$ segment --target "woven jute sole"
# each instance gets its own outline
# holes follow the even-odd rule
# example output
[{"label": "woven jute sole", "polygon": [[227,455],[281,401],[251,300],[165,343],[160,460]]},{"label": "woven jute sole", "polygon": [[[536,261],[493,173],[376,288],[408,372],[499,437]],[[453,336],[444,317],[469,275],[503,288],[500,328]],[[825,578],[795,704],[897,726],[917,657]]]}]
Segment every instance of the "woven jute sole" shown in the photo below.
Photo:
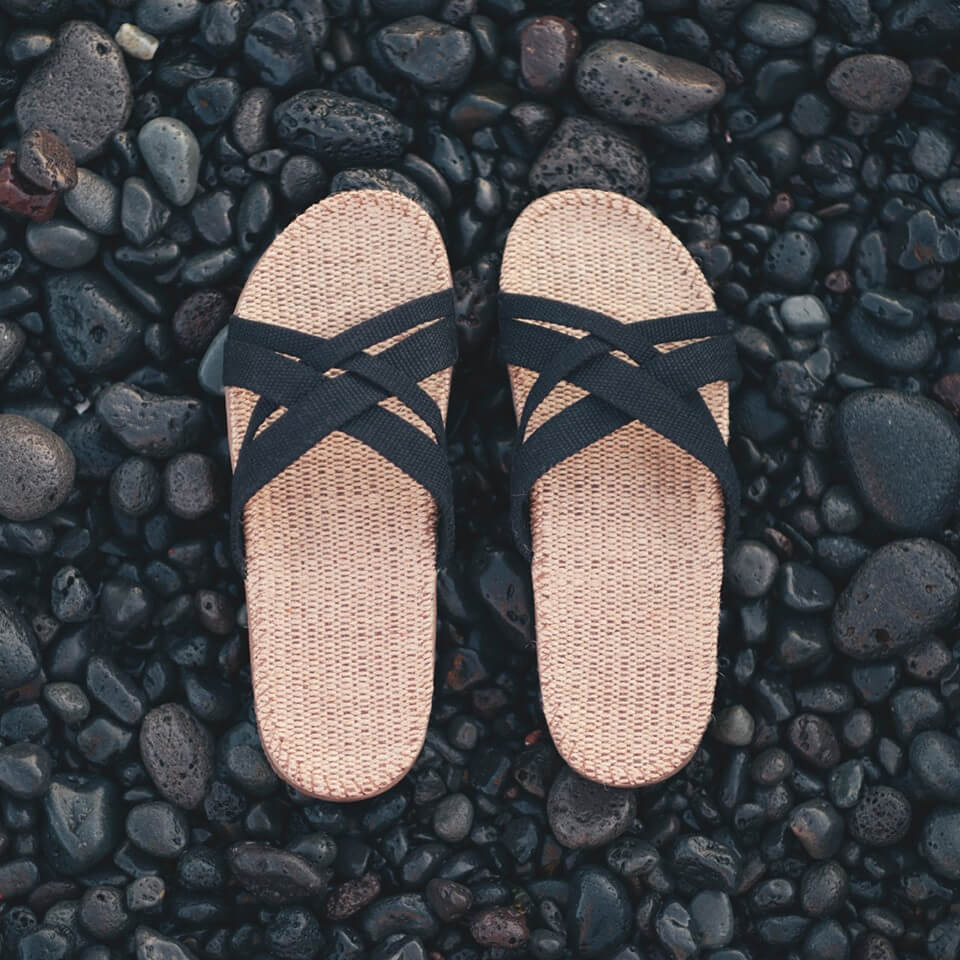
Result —
[{"label": "woven jute sole", "polygon": [[[615,786],[638,786],[662,780],[680,769],[694,753],[710,715],[715,683],[720,589],[723,569],[724,501],[717,481],[706,467],[645,425],[633,421],[549,470],[531,491],[532,565],[538,655],[544,711],[556,746],[571,767],[590,779]],[[601,190],[570,190],[546,196],[529,205],[509,233],[502,265],[501,288],[506,292],[549,297],[606,313],[623,322],[639,322],[669,315],[715,309],[711,290],[688,252],[666,226],[636,202]],[[530,422],[528,434],[585,393],[565,381],[552,391]],[[728,391],[725,383],[712,383],[700,391],[725,437],[728,429]],[[519,412],[537,376],[533,371],[510,367],[514,404]]]},{"label": "woven jute sole", "polygon": [[[435,644],[436,508],[430,495],[390,461],[351,436],[334,431],[251,498],[244,513],[247,570],[246,589],[253,684],[258,725],[265,754],[280,777],[308,795],[338,801],[363,799],[384,791],[404,776],[422,748],[431,704]],[[241,317],[329,337],[402,303],[449,288],[451,276],[441,236],[429,216],[414,202],[390,192],[359,191],[334,195],[306,211],[273,242],[251,274],[235,310]],[[227,389],[228,440],[234,463],[257,396],[243,389]],[[446,414],[450,367],[420,383]],[[392,397],[382,405],[428,432],[427,426]]]}]

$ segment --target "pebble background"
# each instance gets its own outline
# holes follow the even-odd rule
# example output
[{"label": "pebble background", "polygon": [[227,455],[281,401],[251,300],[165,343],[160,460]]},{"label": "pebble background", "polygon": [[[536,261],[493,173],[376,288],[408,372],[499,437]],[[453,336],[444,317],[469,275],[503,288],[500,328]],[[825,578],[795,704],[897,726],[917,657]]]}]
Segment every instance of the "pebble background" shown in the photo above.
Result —
[{"label": "pebble background", "polygon": [[[604,0],[548,4],[510,0],[0,0],[0,760],[0,956],[3,960],[260,959],[487,960],[510,956],[615,960],[955,960],[960,954],[960,529],[955,522],[960,492],[960,7],[952,0]],[[457,563],[441,575],[437,694],[426,746],[412,774],[383,797],[350,807],[312,801],[283,787],[266,764],[253,726],[242,587],[227,558],[227,467],[220,375],[224,328],[246,273],[278,229],[318,198],[354,187],[397,190],[421,202],[443,228],[455,270],[462,352],[449,418],[459,511]],[[696,758],[668,783],[632,792],[587,784],[559,761],[539,712],[529,577],[507,534],[507,467],[514,420],[494,341],[498,258],[509,223],[534,195],[574,185],[605,187],[648,202],[685,241],[733,317],[745,375],[735,389],[732,448],[746,494],[742,533],[728,560],[715,717]]]}]

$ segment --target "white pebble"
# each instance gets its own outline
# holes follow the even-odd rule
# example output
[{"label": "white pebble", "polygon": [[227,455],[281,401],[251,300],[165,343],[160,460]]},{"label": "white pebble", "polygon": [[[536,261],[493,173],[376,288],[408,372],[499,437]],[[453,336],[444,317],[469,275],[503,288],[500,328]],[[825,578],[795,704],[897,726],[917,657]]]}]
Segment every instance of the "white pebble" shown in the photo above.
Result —
[{"label": "white pebble", "polygon": [[154,36],[144,31],[132,23],[124,23],[118,30],[115,36],[117,44],[133,58],[148,61],[152,59],[159,45],[159,40]]}]

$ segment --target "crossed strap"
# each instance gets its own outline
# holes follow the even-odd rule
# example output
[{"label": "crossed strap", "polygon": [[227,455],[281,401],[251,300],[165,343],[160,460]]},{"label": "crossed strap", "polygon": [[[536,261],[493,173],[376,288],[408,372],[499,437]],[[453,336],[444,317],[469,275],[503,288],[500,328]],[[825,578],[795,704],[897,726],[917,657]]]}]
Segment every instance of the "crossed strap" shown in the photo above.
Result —
[{"label": "crossed strap", "polygon": [[[725,498],[728,540],[739,511],[739,480],[716,421],[698,391],[707,383],[736,379],[739,374],[735,347],[726,316],[714,311],[676,315],[627,325],[602,313],[547,298],[518,294],[500,293],[500,343],[506,363],[539,372],[520,416],[511,467],[511,522],[518,547],[528,560],[532,555],[529,516],[529,494],[535,482],[551,468],[632,420],[641,421],[707,466],[717,478]],[[526,436],[533,413],[562,380],[588,392]],[[587,336],[577,337],[539,325],[544,323],[585,331]],[[655,344],[695,341],[662,354]],[[615,350],[627,355],[633,363],[613,355]]]},{"label": "crossed strap", "polygon": [[[246,575],[242,517],[245,505],[256,493],[334,430],[353,436],[388,459],[430,493],[438,507],[438,557],[441,567],[451,557],[454,541],[452,480],[447,458],[443,415],[434,400],[419,386],[420,381],[453,365],[457,354],[453,291],[449,289],[408,302],[360,323],[328,339],[235,316],[230,321],[224,359],[224,383],[259,395],[240,447],[233,478],[231,514],[231,551],[238,570]],[[432,437],[379,404],[393,395],[429,427]],[[410,334],[375,355],[367,349],[404,333]],[[284,412],[261,430],[264,422],[283,407]]]}]

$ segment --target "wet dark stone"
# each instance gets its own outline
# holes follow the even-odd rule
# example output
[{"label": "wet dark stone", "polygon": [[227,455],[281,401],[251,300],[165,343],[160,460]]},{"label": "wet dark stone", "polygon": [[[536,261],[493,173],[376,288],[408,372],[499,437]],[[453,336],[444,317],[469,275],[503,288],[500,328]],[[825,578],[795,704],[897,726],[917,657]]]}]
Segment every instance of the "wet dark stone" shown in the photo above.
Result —
[{"label": "wet dark stone", "polygon": [[155,457],[165,457],[182,451],[200,441],[207,432],[208,420],[204,407],[195,398],[182,396],[161,396],[126,383],[116,383],[104,390],[97,398],[96,411],[99,418],[120,441],[132,452]]},{"label": "wet dark stone", "polygon": [[788,827],[799,842],[808,856],[815,860],[828,860],[836,855],[840,849],[844,838],[844,821],[835,807],[825,799],[815,798],[801,803],[790,811],[787,821]]},{"label": "wet dark stone", "polygon": [[324,90],[317,89],[304,91],[279,104],[274,112],[273,119],[278,135],[283,142],[312,154],[322,161],[341,166],[384,163],[399,157],[406,147],[410,136],[409,130],[387,111],[361,100]]},{"label": "wet dark stone", "polygon": [[801,908],[807,916],[818,917],[834,915],[842,908],[849,889],[848,875],[842,866],[834,861],[827,861],[809,867],[804,873],[801,884],[800,895]]},{"label": "wet dark stone", "polygon": [[139,738],[141,755],[148,774],[163,797],[182,809],[195,809],[202,801],[213,772],[212,746],[209,734],[186,708],[177,703],[169,703],[153,709],[146,716],[141,726]]},{"label": "wet dark stone", "polygon": [[680,882],[694,889],[719,889],[732,894],[738,886],[742,869],[742,858],[730,847],[720,842],[701,835],[682,836],[673,846],[670,859],[674,874]]},{"label": "wet dark stone", "polygon": [[840,651],[856,660],[877,660],[904,650],[926,634],[952,622],[960,605],[960,565],[950,551],[933,541],[917,539],[898,541],[882,547],[861,566],[838,600],[833,617],[834,642]]},{"label": "wet dark stone", "polygon": [[78,225],[66,220],[55,219],[48,222],[29,224],[26,233],[26,245],[31,254],[40,262],[48,266],[60,269],[71,270],[87,265],[97,254],[99,247],[99,242],[96,236]]},{"label": "wet dark stone", "polygon": [[126,819],[126,835],[134,845],[147,854],[162,859],[177,858],[186,849],[189,838],[189,826],[185,815],[171,804],[161,801],[151,801],[139,804],[130,809]]},{"label": "wet dark stone", "polygon": [[520,36],[520,69],[523,82],[529,90],[537,94],[547,96],[554,94],[562,88],[575,61],[580,47],[579,33],[571,21],[555,16],[540,16],[529,22],[523,29]]},{"label": "wet dark stone", "polygon": [[15,743],[0,749],[0,788],[6,795],[19,800],[31,800],[45,793],[50,783],[53,766],[53,761],[48,751],[39,745],[28,743]]},{"label": "wet dark stone", "polygon": [[227,863],[233,876],[241,886],[259,900],[271,904],[285,904],[320,895],[326,891],[328,878],[305,858],[295,853],[260,843],[245,842],[232,845],[227,852]]},{"label": "wet dark stone", "polygon": [[249,68],[255,72],[260,83],[275,89],[287,89],[297,86],[310,79],[313,69],[312,53],[309,37],[304,31],[296,18],[284,10],[268,10],[255,20],[246,35],[243,46],[245,60]]},{"label": "wet dark stone", "polygon": [[601,40],[589,47],[577,62],[576,89],[586,103],[605,119],[633,125],[673,124],[708,110],[722,98],[725,88],[723,79],[711,70],[691,61],[666,55],[631,42],[618,40]]},{"label": "wet dark stone", "polygon": [[422,16],[416,15],[393,22],[377,31],[374,38],[377,53],[390,70],[426,91],[449,92],[461,88],[472,70],[475,58],[474,40],[468,31]]},{"label": "wet dark stone", "polygon": [[609,190],[620,193],[639,201],[644,200],[649,188],[649,174],[647,161],[642,151],[626,136],[610,125],[585,117],[566,117],[537,157],[530,170],[530,186],[538,194],[579,187]]},{"label": "wet dark stone", "polygon": [[912,78],[909,67],[902,60],[883,54],[859,54],[843,60],[833,69],[827,79],[827,88],[832,97],[848,109],[870,114],[882,114],[896,109],[909,94],[912,83]]},{"label": "wet dark stone", "polygon": [[603,957],[624,942],[630,934],[632,925],[632,911],[626,888],[615,875],[600,867],[586,866],[575,872],[570,883],[570,898],[567,910],[567,927],[568,941],[580,957]]},{"label": "wet dark stone", "polygon": [[596,847],[609,843],[628,829],[636,814],[636,800],[633,792],[602,786],[581,777],[566,766],[555,779],[550,791],[547,803],[547,813],[551,828],[558,841],[565,847],[574,849]]},{"label": "wet dark stone", "polygon": [[888,9],[885,19],[886,29],[894,45],[909,53],[925,55],[950,46],[960,37],[960,13],[952,5],[939,3],[935,0],[902,0]]},{"label": "wet dark stone", "polygon": [[128,930],[131,920],[127,912],[123,893],[118,887],[107,885],[97,885],[87,889],[81,898],[78,919],[83,928],[95,939],[108,942],[116,940]]},{"label": "wet dark stone", "polygon": [[960,803],[960,741],[944,732],[929,730],[918,733],[910,743],[909,762],[911,771],[929,793],[938,800],[947,802]]},{"label": "wet dark stone", "polygon": [[212,459],[204,454],[194,453],[184,453],[171,458],[163,473],[162,482],[164,502],[172,514],[185,520],[196,520],[211,512],[218,504],[219,486],[216,468]]},{"label": "wet dark stone", "polygon": [[395,933],[404,933],[431,938],[436,935],[438,926],[423,897],[419,894],[405,893],[381,898],[365,910],[362,920],[363,931],[372,942],[378,942]]},{"label": "wet dark stone", "polygon": [[892,261],[905,270],[916,271],[935,265],[951,264],[960,259],[960,230],[955,225],[945,222],[931,210],[923,209],[901,218],[895,225],[890,236],[889,253]]},{"label": "wet dark stone", "polygon": [[95,866],[111,852],[118,836],[118,801],[115,785],[102,777],[58,773],[53,777],[50,787],[43,800],[43,816],[42,839],[44,855],[57,872],[69,876],[83,874]]},{"label": "wet dark stone", "polygon": [[909,830],[911,821],[911,806],[904,794],[894,788],[886,786],[868,786],[863,791],[859,801],[848,816],[848,825],[851,835],[859,842],[865,845],[881,847],[896,844],[904,838]]},{"label": "wet dark stone", "polygon": [[801,714],[793,719],[786,733],[790,744],[803,760],[815,767],[822,769],[828,769],[836,764],[840,757],[840,747],[832,726],[828,720],[814,714]]},{"label": "wet dark stone", "polygon": [[348,880],[338,886],[331,894],[326,903],[326,914],[332,920],[343,920],[354,915],[370,903],[374,901],[379,894],[381,889],[380,879],[373,873],[366,873],[362,877]]},{"label": "wet dark stone", "polygon": [[[840,405],[835,422],[835,434],[839,451],[849,467],[854,486],[863,503],[897,533],[934,533],[941,527],[953,511],[960,488],[960,429],[942,407],[922,397],[904,395],[890,390],[866,390],[854,393]],[[901,444],[908,437],[912,453],[905,457]]]},{"label": "wet dark stone", "polygon": [[76,465],[74,456],[67,444],[58,436],[38,422],[17,415],[1,414],[0,419],[0,517],[17,521],[35,520],[48,514],[62,504],[69,494],[74,478]]},{"label": "wet dark stone", "polygon": [[952,807],[938,807],[928,815],[923,825],[920,843],[920,851],[936,874],[949,880],[960,880],[960,808]]},{"label": "wet dark stone", "polygon": [[16,117],[22,132],[37,128],[52,131],[63,141],[77,162],[81,163],[102,153],[110,137],[125,126],[130,116],[133,100],[130,80],[122,54],[110,36],[103,29],[88,21],[75,20],[68,23],[58,32],[53,50],[39,64],[26,80],[16,99]]},{"label": "wet dark stone", "polygon": [[689,912],[681,902],[675,900],[666,904],[658,914],[655,923],[655,930],[658,940],[671,956],[680,960],[692,960],[699,952],[699,946],[693,920]]},{"label": "wet dark stone", "polygon": [[21,174],[41,190],[56,193],[72,190],[77,184],[78,179],[76,162],[70,150],[56,134],[49,130],[39,129],[32,129],[25,132],[20,139],[17,152],[17,166]]}]

